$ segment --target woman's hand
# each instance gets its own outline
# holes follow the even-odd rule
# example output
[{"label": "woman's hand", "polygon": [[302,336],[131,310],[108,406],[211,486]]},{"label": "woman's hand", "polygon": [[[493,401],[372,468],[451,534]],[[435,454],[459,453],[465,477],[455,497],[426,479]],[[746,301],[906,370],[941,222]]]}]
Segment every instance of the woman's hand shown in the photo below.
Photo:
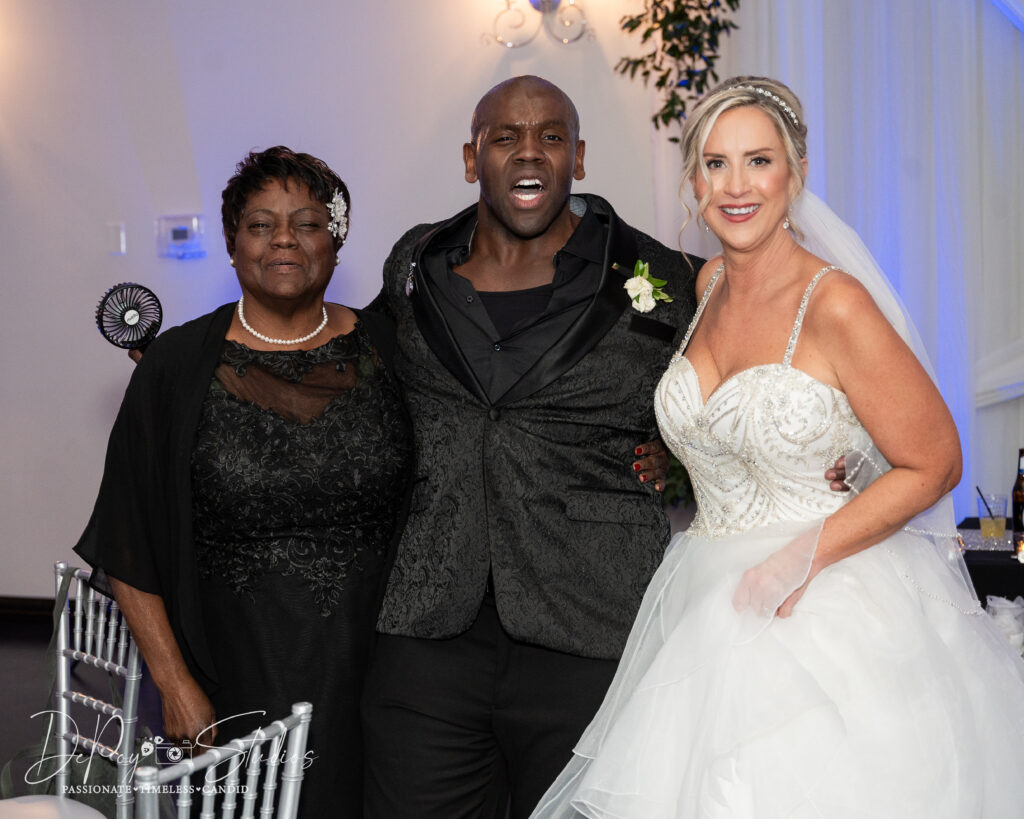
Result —
[{"label": "woman's hand", "polygon": [[808,586],[820,570],[812,561],[812,566],[804,583],[792,592],[777,609],[776,616],[782,618],[786,618],[792,615],[796,605],[802,597]]},{"label": "woman's hand", "polygon": [[211,702],[195,680],[188,674],[185,678],[160,689],[164,731],[168,740],[177,743],[187,741],[193,745],[199,742],[206,746],[213,746],[216,736],[216,716]]},{"label": "woman's hand", "polygon": [[741,578],[733,597],[733,605],[737,613],[749,609],[759,616],[769,618],[776,614],[781,617],[789,616],[813,577],[820,569],[814,568],[814,559],[820,528],[815,527],[809,531],[802,534],[758,564],[747,570]]},{"label": "woman's hand", "polygon": [[173,633],[162,597],[136,588],[110,576],[110,585],[161,697],[165,734],[171,741],[180,742],[187,740],[194,744],[200,738],[209,746],[216,734],[214,710],[209,700],[189,671]]},{"label": "woman's hand", "polygon": [[634,453],[637,457],[633,464],[633,469],[641,483],[651,483],[656,491],[662,492],[669,465],[668,453],[660,438],[642,444],[636,447]]}]

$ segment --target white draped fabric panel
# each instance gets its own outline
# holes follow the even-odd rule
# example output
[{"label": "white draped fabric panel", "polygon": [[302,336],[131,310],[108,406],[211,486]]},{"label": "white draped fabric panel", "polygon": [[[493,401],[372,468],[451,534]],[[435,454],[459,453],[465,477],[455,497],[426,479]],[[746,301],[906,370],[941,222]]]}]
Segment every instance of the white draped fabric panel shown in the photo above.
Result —
[{"label": "white draped fabric panel", "polygon": [[[896,285],[916,321],[938,371],[940,386],[960,429],[965,458],[964,478],[956,493],[958,515],[974,515],[974,484],[991,491],[1009,491],[1016,471],[1016,448],[1024,445],[1024,207],[1024,69],[1023,0],[742,0],[736,19],[741,28],[724,41],[719,77],[750,72],[778,77],[790,85],[804,102],[809,132],[809,186],[856,228]],[[657,225],[660,238],[673,242],[682,214],[671,182],[679,176],[678,148],[660,130],[653,137]],[[683,246],[706,255],[716,250],[707,235],[691,224],[683,231]]]}]

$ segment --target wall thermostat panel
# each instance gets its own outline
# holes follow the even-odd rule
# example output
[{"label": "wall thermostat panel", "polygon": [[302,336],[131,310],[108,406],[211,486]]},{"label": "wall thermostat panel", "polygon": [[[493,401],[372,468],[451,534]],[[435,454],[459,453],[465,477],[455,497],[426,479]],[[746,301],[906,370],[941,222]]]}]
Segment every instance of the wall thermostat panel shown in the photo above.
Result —
[{"label": "wall thermostat panel", "polygon": [[158,217],[156,225],[158,256],[179,259],[199,258],[206,256],[204,216],[197,214],[190,215],[171,215]]}]

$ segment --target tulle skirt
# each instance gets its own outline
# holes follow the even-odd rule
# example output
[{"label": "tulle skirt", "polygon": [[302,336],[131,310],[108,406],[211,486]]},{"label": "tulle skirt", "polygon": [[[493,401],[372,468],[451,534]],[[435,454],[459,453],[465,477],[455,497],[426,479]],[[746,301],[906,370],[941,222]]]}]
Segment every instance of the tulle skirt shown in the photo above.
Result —
[{"label": "tulle skirt", "polygon": [[579,743],[572,761],[536,808],[535,817],[709,818],[776,817],[929,817],[1009,819],[1024,816],[1024,664],[928,541],[904,532],[823,570],[809,585],[791,618],[769,618],[734,611],[731,599],[743,572],[794,539],[805,524],[784,524],[715,540],[685,533],[675,536],[644,600],[616,676],[601,709]]}]

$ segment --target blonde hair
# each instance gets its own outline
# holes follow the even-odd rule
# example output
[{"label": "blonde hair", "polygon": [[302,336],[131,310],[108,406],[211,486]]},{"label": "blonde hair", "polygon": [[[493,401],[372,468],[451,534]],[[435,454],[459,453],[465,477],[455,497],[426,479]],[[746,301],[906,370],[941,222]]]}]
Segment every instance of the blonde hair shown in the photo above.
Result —
[{"label": "blonde hair", "polygon": [[[685,122],[681,138],[683,161],[683,172],[680,193],[682,198],[683,188],[700,173],[708,184],[709,191],[698,203],[696,218],[701,219],[710,199],[710,176],[702,160],[704,148],[711,131],[721,114],[734,108],[753,106],[764,112],[773,122],[783,144],[794,187],[793,198],[803,189],[803,175],[802,160],[806,158],[806,127],[800,101],[792,91],[781,82],[768,78],[752,76],[737,76],[724,81],[705,95]],[[797,236],[801,236],[798,226],[790,219],[791,228]],[[692,213],[684,203],[688,218],[684,224],[688,223]]]}]

